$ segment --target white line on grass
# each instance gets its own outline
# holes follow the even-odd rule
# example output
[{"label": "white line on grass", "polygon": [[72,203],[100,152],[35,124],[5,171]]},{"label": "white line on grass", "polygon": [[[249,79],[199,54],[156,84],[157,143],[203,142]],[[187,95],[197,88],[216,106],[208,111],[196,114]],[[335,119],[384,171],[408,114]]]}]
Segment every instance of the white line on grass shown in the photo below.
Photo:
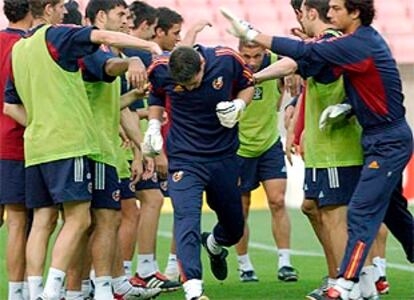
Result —
[{"label": "white line on grass", "polygon": [[[277,253],[277,249],[276,247],[260,243],[254,242],[249,242],[249,247],[270,252],[274,252]],[[291,254],[294,255],[298,256],[317,257],[324,257],[323,253],[298,250],[291,250]],[[387,262],[387,267],[394,269],[405,271],[412,272],[414,273],[414,267],[407,265],[400,264]],[[171,232],[164,231],[160,231],[159,230],[158,235],[164,237],[169,238],[173,237]]]}]

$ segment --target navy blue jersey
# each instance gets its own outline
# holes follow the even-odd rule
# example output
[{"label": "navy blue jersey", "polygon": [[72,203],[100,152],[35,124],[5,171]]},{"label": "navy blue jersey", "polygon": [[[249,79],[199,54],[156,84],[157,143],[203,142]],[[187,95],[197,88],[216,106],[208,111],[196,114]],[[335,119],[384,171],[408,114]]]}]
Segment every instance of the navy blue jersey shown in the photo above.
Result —
[{"label": "navy blue jersey", "polygon": [[126,56],[131,57],[139,57],[147,68],[151,65],[152,61],[152,55],[150,52],[142,50],[126,48],[122,51]]},{"label": "navy blue jersey", "polygon": [[396,63],[387,44],[378,32],[370,26],[361,26],[354,33],[325,40],[306,42],[280,37],[274,37],[272,43],[272,51],[295,59],[299,65],[299,70],[304,77],[312,77],[325,72],[327,67],[331,69],[332,79],[343,74],[347,96],[354,109],[358,120],[363,128],[367,128],[386,125],[393,121],[405,118],[405,110],[403,103],[402,85]]},{"label": "navy blue jersey", "polygon": [[199,45],[194,48],[205,58],[205,70],[201,86],[191,91],[187,90],[173,81],[168,71],[168,57],[164,56],[155,61],[149,69],[149,78],[151,85],[151,90],[149,98],[149,105],[164,106],[170,106],[170,127],[167,139],[167,152],[169,159],[175,159],[193,161],[206,161],[219,160],[235,154],[239,146],[237,127],[230,129],[223,127],[216,116],[216,106],[219,102],[232,100],[240,91],[253,85],[252,74],[250,70],[239,55],[229,48],[206,48]]},{"label": "navy blue jersey", "polygon": [[[46,41],[49,52],[54,61],[63,69],[70,72],[75,72],[79,70],[79,59],[93,53],[99,49],[99,45],[92,43],[90,38],[93,27],[83,27],[72,25],[54,25],[49,28],[46,33]],[[5,95],[5,102],[15,104],[22,104],[22,103],[18,95],[13,82],[13,75],[11,69],[10,76],[7,81]],[[45,24],[42,24],[30,31],[26,37],[27,39]]]},{"label": "navy blue jersey", "polygon": [[89,55],[84,57],[79,60],[79,64],[82,71],[83,80],[89,82],[107,82],[109,83],[115,81],[116,77],[111,76],[106,73],[105,68],[107,61],[111,59],[116,57],[115,55],[108,46],[102,45],[99,50]]}]

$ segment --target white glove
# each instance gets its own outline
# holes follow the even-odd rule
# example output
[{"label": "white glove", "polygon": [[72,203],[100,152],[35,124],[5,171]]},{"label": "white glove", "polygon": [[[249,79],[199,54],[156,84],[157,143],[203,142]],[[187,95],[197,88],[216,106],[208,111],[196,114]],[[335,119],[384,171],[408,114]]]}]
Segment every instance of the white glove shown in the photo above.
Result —
[{"label": "white glove", "polygon": [[229,33],[237,38],[249,41],[253,41],[255,38],[259,33],[257,30],[253,29],[253,27],[246,21],[240,19],[235,16],[235,15],[225,8],[220,8],[220,11],[225,18],[230,21],[231,26],[232,27],[227,30]]},{"label": "white glove", "polygon": [[334,105],[331,105],[325,108],[325,109],[321,114],[319,121],[319,129],[322,130],[328,125],[332,125],[333,124],[341,121],[345,119],[352,109],[351,105],[347,104],[338,104]]},{"label": "white glove", "polygon": [[151,119],[148,123],[148,128],[146,132],[144,137],[144,141],[141,146],[143,154],[146,156],[154,157],[160,154],[163,146],[163,139],[161,133],[161,123],[159,120],[155,119]]},{"label": "white glove", "polygon": [[240,99],[236,99],[232,101],[225,101],[219,102],[216,106],[216,113],[219,120],[222,126],[229,128],[233,128],[236,125],[240,118],[242,113],[246,107],[246,104],[244,100]]}]

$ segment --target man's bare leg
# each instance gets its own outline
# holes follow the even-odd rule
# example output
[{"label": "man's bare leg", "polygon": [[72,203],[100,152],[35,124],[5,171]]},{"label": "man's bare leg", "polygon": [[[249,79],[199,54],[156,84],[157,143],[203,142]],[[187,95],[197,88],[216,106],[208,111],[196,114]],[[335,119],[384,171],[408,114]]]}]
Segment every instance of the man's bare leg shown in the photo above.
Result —
[{"label": "man's bare leg", "polygon": [[142,278],[148,277],[156,273],[157,271],[155,263],[156,241],[160,214],[164,199],[162,193],[157,189],[145,190],[137,191],[137,197],[140,201],[141,205],[141,213],[138,228],[138,261],[136,273]]},{"label": "man's bare leg", "polygon": [[257,281],[258,279],[254,272],[254,268],[251,262],[248,252],[249,235],[250,233],[248,223],[248,217],[250,208],[251,200],[251,192],[242,193],[242,198],[243,212],[245,220],[244,231],[243,237],[240,240],[235,246],[240,275],[240,281],[245,282]]},{"label": "man's bare leg", "polygon": [[135,247],[137,242],[137,238],[138,227],[140,212],[140,210],[137,204],[137,198],[131,198],[129,199],[121,199],[121,211],[122,215],[121,224],[119,230],[119,234],[120,244],[122,249],[124,270],[127,276],[130,277],[132,276],[132,262],[135,251]]},{"label": "man's bare leg", "polygon": [[35,300],[43,291],[43,275],[49,240],[49,239],[55,228],[57,223],[58,213],[57,207],[53,206],[54,207],[39,208],[34,210],[32,227],[26,244],[26,268],[28,279],[30,298],[31,300]]},{"label": "man's bare leg", "polygon": [[112,268],[116,250],[115,244],[118,242],[118,231],[121,221],[121,212],[113,209],[93,209],[94,221],[94,228],[92,246],[92,256],[93,264],[96,276],[95,285],[95,297],[97,300],[106,299],[112,294],[111,283],[112,285]]},{"label": "man's bare leg", "polygon": [[52,300],[59,299],[61,287],[63,286],[66,273],[77,254],[80,246],[85,237],[87,231],[91,223],[90,210],[90,201],[70,201],[72,202],[63,203],[63,212],[65,221],[61,230],[57,237],[52,253],[52,260],[45,286],[44,293],[45,297]]},{"label": "man's bare leg", "polygon": [[9,286],[9,300],[14,299],[18,300],[23,299],[23,288],[25,273],[26,262],[25,260],[26,238],[27,220],[27,210],[23,204],[6,204],[5,209],[7,212],[7,228],[8,232],[7,247],[7,267]]}]

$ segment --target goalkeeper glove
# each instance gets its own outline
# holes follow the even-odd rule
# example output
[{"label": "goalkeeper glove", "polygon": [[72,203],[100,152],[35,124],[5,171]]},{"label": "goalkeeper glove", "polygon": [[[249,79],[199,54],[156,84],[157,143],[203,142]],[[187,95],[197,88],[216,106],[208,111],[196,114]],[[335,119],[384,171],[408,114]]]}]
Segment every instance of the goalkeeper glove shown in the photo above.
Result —
[{"label": "goalkeeper glove", "polygon": [[220,10],[223,16],[229,21],[230,21],[231,26],[232,27],[227,30],[229,33],[237,38],[249,41],[253,41],[255,38],[259,33],[257,30],[253,29],[253,27],[247,22],[238,18],[232,13],[228,10],[224,8],[220,8]]},{"label": "goalkeeper glove", "polygon": [[148,128],[146,132],[144,137],[144,141],[142,145],[142,151],[144,155],[152,157],[156,156],[160,154],[163,146],[163,140],[160,129],[161,129],[161,123],[159,120],[155,119],[151,119],[148,123]]},{"label": "goalkeeper glove", "polygon": [[347,104],[344,104],[340,103],[342,104],[331,105],[325,108],[325,109],[321,114],[319,121],[319,129],[321,130],[325,129],[327,125],[331,125],[339,122],[345,119],[350,113],[352,109],[351,105]]},{"label": "goalkeeper glove", "polygon": [[246,104],[244,100],[240,99],[236,99],[232,101],[223,101],[218,103],[216,107],[216,113],[219,120],[222,126],[229,128],[233,128],[239,120],[241,116],[242,113],[246,107]]}]

